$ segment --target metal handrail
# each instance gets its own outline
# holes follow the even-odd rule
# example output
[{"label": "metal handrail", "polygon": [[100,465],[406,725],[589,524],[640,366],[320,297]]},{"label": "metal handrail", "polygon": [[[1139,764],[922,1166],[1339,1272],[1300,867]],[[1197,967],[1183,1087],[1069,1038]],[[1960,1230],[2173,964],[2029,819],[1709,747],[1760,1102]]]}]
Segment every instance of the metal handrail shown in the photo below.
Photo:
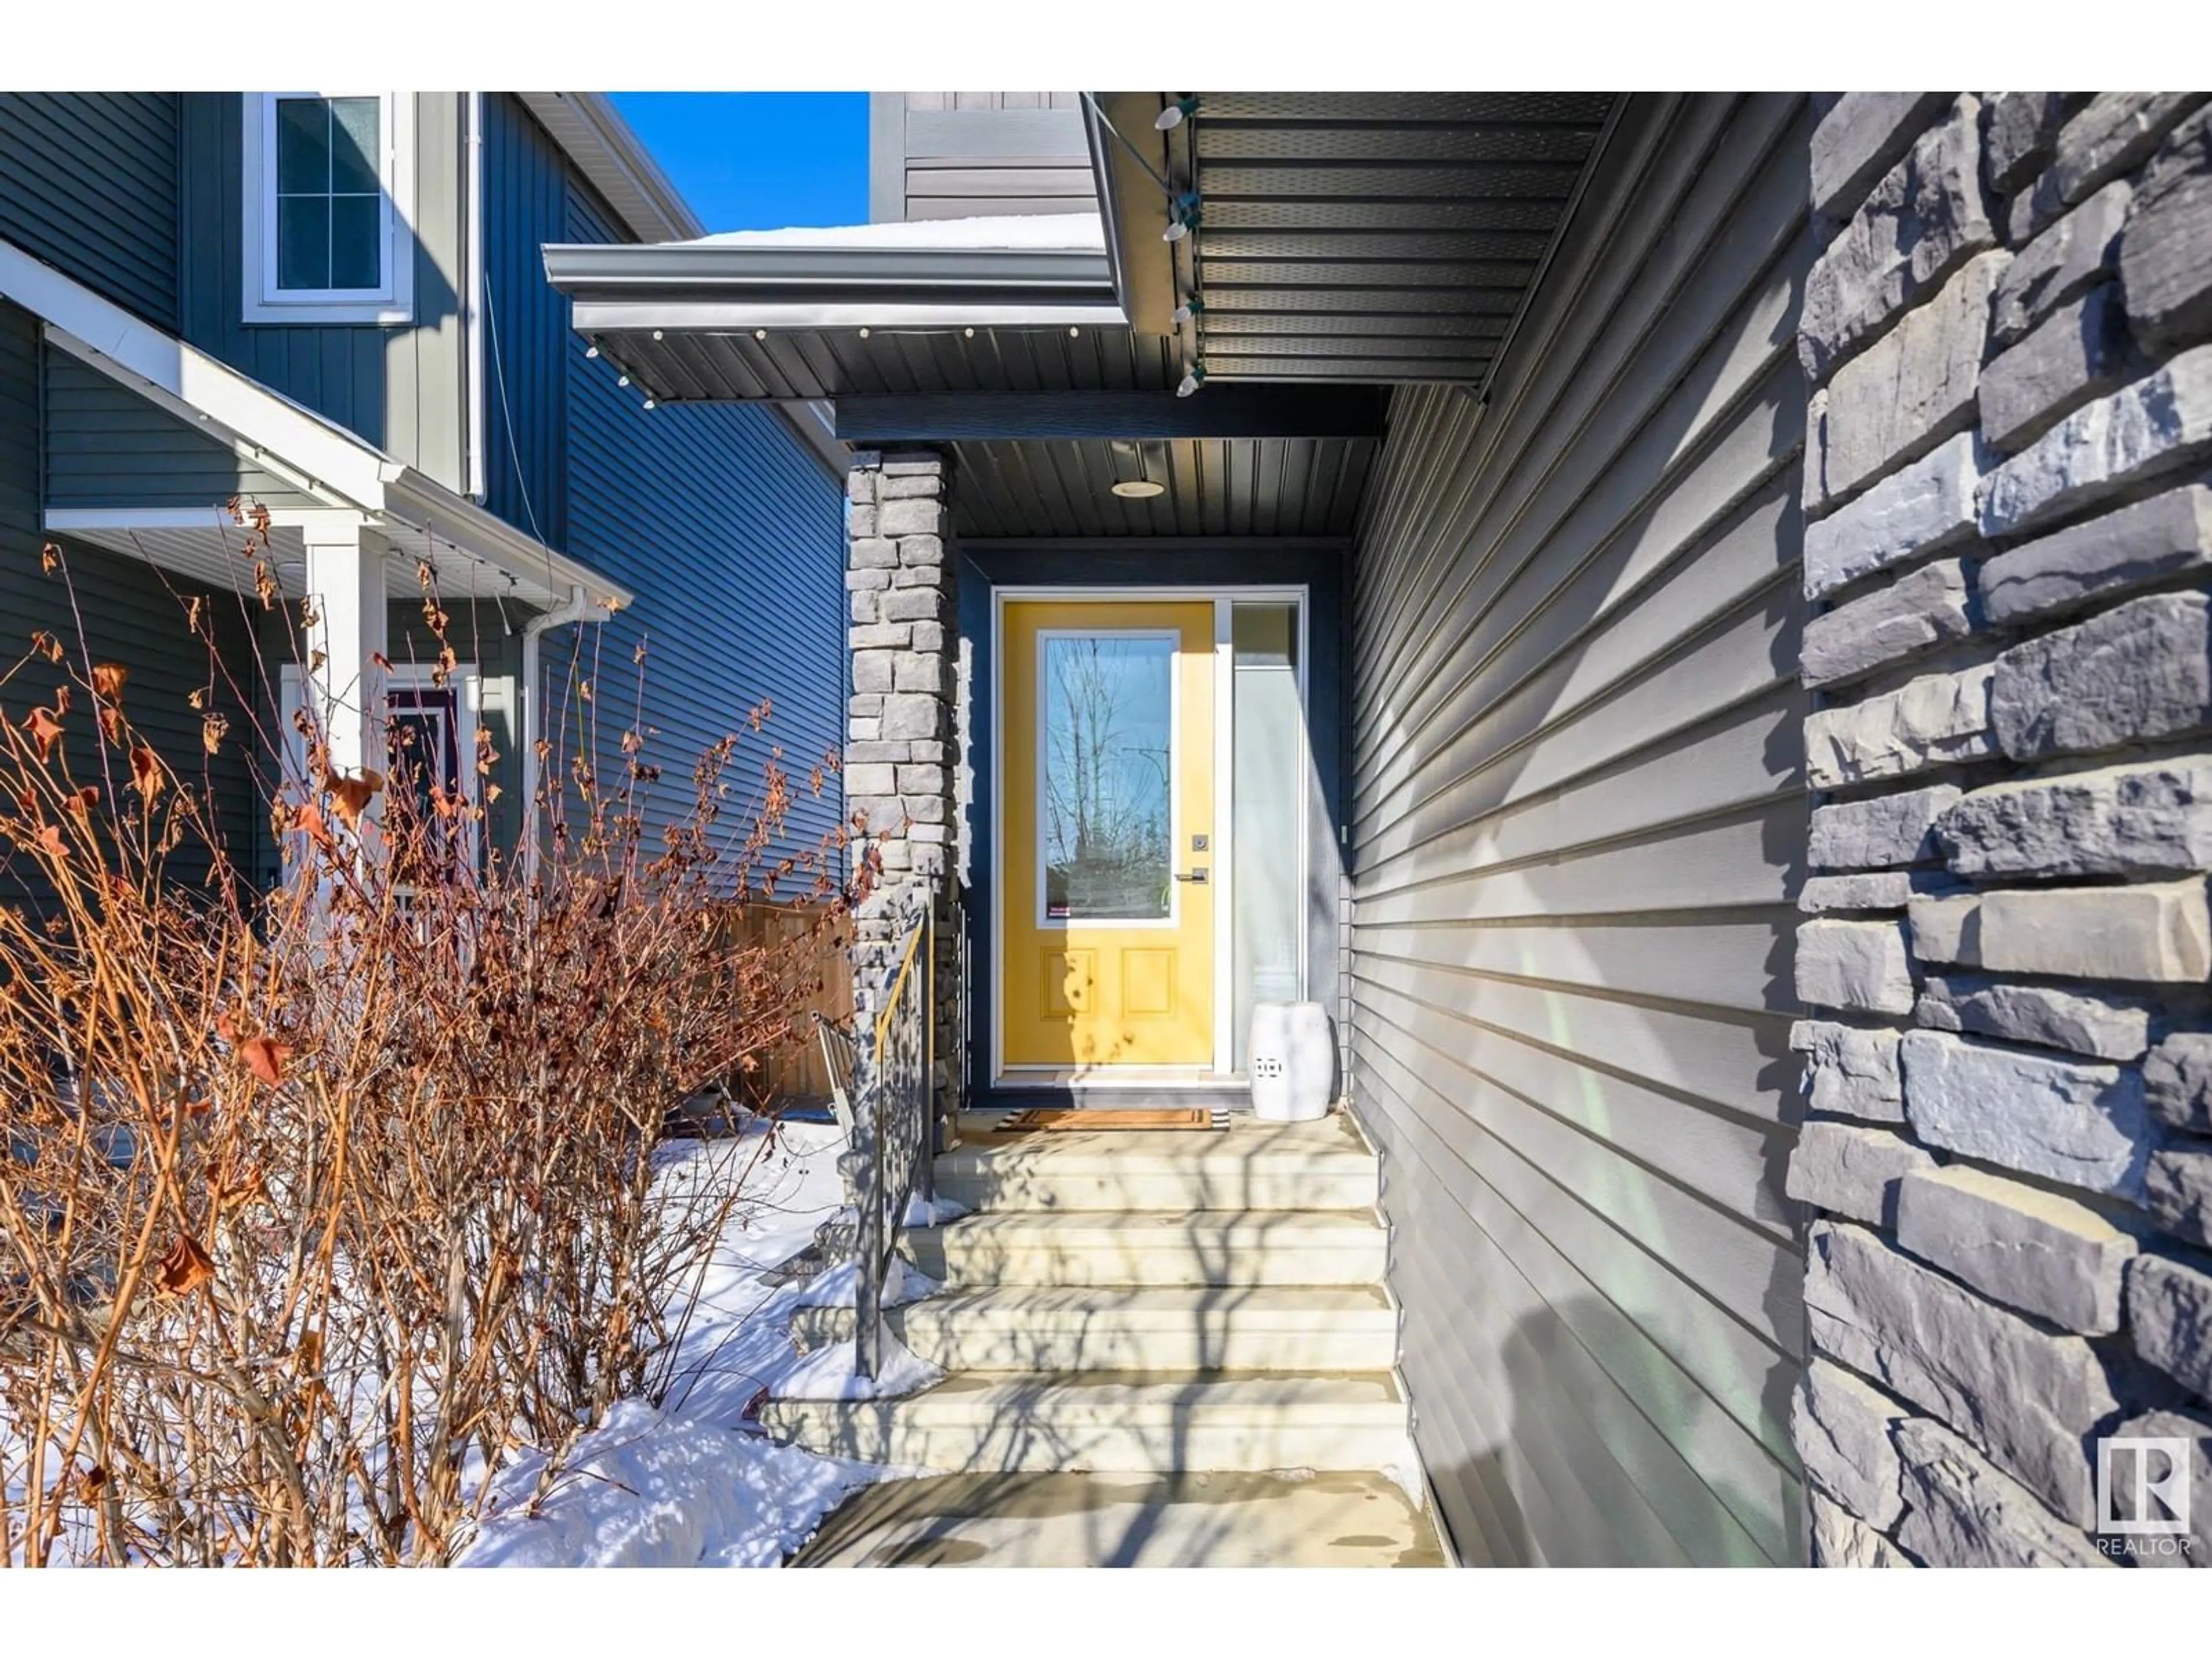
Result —
[{"label": "metal handrail", "polygon": [[856,1055],[854,1104],[860,1170],[860,1254],[856,1299],[856,1371],[872,1381],[880,1372],[883,1348],[883,1303],[897,1237],[917,1185],[925,1201],[933,1198],[934,990],[935,929],[931,910],[926,906],[907,931],[896,974],[875,1018],[872,1046]]}]

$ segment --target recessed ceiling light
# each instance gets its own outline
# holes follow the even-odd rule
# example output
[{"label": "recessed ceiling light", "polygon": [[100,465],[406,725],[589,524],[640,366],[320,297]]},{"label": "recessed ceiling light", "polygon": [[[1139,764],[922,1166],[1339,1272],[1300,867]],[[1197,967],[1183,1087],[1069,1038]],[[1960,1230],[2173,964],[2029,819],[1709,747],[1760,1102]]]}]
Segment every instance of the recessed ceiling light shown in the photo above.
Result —
[{"label": "recessed ceiling light", "polygon": [[1159,483],[1146,479],[1118,481],[1111,486],[1111,492],[1117,496],[1133,500],[1149,499],[1164,494],[1164,486]]}]

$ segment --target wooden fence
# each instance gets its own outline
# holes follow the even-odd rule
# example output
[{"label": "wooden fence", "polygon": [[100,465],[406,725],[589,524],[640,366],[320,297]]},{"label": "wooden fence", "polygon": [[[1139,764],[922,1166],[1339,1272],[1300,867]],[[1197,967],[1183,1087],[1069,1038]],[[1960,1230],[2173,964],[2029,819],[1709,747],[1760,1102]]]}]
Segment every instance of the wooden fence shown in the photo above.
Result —
[{"label": "wooden fence", "polygon": [[[781,973],[787,975],[811,1013],[841,1024],[849,1024],[855,1012],[849,953],[850,923],[845,917],[825,924],[826,906],[751,903],[733,911],[731,922],[739,943],[769,947]],[[827,1101],[832,1091],[812,1019],[807,1019],[789,1042],[762,1057],[763,1070],[747,1079],[747,1090],[772,1101]]]}]

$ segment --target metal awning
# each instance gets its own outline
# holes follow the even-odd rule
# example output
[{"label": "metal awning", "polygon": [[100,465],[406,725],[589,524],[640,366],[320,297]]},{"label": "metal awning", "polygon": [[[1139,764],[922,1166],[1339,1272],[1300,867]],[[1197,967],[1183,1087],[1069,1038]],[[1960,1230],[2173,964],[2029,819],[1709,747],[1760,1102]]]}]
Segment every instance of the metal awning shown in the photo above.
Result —
[{"label": "metal awning", "polygon": [[[956,528],[964,538],[1261,536],[1340,538],[1351,529],[1383,428],[1385,387],[1430,380],[1484,386],[1559,236],[1623,99],[1615,94],[1200,94],[1189,116],[1164,132],[1154,123],[1176,94],[1085,94],[1102,214],[1065,246],[1018,219],[756,234],[656,246],[546,247],[548,278],[574,301],[573,325],[655,400],[830,401],[839,440],[865,447],[922,441],[952,446],[964,481]],[[1189,234],[1164,240],[1171,210],[1194,197],[1200,207]],[[1163,487],[1146,501],[1115,496],[1112,486],[1135,479]],[[1194,365],[1214,384],[1212,393],[1176,397]]]},{"label": "metal awning", "polygon": [[651,246],[550,246],[544,251],[549,280],[573,301],[573,325],[656,399],[813,400],[849,394],[989,390],[1138,390],[1171,386],[1182,371],[1166,342],[1135,337],[1127,328],[1103,248],[958,247],[772,245],[712,240]]}]

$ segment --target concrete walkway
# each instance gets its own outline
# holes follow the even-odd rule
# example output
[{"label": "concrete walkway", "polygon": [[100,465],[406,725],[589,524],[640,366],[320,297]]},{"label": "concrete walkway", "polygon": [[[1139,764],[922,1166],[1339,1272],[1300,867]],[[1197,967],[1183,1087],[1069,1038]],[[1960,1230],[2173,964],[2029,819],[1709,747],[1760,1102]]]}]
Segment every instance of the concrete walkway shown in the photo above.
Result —
[{"label": "concrete walkway", "polygon": [[1445,1558],[1431,1522],[1393,1481],[1380,1474],[1322,1473],[1306,1476],[1224,1472],[1166,1474],[1057,1474],[955,1475],[892,1482],[866,1488],[830,1516],[793,1566],[1442,1566]]}]

